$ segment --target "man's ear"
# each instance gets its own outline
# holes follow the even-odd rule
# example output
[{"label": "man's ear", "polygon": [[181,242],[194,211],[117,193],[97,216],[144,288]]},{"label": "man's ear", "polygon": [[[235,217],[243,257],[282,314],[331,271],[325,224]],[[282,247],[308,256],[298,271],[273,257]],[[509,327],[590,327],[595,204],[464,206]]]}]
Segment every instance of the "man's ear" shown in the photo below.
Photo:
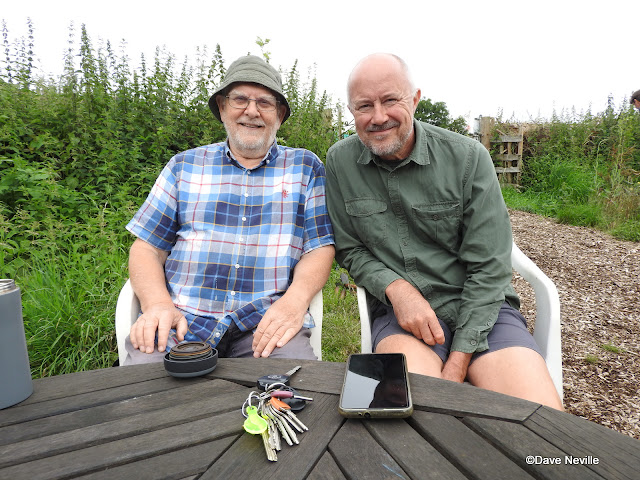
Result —
[{"label": "man's ear", "polygon": [[419,89],[417,89],[413,99],[413,109],[414,115],[417,108],[417,106],[421,98],[421,90]]},{"label": "man's ear", "polygon": [[285,105],[279,104],[278,111],[278,115],[280,122],[281,125],[283,121],[287,110]]},{"label": "man's ear", "polygon": [[222,94],[218,94],[217,96],[216,94],[215,100],[219,110],[221,112],[223,111],[226,103],[225,100],[225,96]]}]

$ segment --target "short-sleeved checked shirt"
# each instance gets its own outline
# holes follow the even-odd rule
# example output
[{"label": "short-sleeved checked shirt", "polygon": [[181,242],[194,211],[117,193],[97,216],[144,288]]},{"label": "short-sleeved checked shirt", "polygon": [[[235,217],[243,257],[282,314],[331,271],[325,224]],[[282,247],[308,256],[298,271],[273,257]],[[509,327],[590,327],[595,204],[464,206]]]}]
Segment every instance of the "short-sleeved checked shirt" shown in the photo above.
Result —
[{"label": "short-sleeved checked shirt", "polygon": [[[270,305],[282,296],[292,280],[294,267],[304,253],[334,243],[333,234],[325,203],[325,168],[316,155],[306,150],[279,146],[275,142],[260,165],[248,170],[234,160],[227,144],[223,142],[188,150],[173,157],[163,170],[145,202],[126,227],[131,233],[155,247],[170,252],[165,265],[167,287],[174,303],[187,319],[190,328],[185,340],[207,341],[215,347],[233,320],[243,332],[255,328]],[[304,326],[313,327],[313,320],[307,312]]]}]

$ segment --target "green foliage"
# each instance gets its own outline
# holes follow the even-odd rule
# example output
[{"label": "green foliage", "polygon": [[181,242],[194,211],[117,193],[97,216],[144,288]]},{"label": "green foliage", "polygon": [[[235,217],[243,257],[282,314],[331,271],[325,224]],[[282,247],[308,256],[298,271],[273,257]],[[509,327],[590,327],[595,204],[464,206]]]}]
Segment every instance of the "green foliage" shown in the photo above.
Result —
[{"label": "green foliage", "polygon": [[323,326],[322,339],[323,361],[331,361],[344,362],[351,353],[360,353],[360,324],[356,294],[352,290],[340,292],[336,290],[336,285],[341,285],[340,274],[347,272],[335,263],[329,279],[323,290]]},{"label": "green foliage", "polygon": [[600,345],[602,349],[609,352],[618,354],[623,352],[624,354],[625,350],[619,347],[612,344],[603,344],[601,345]]},{"label": "green foliage", "polygon": [[619,238],[634,241],[640,241],[640,127],[640,115],[626,104],[617,110],[610,99],[608,108],[601,114],[594,115],[589,112],[582,115],[553,116],[551,121],[527,125],[524,139],[523,170],[520,194],[504,190],[506,203],[512,207],[552,216],[565,223],[599,228]]},{"label": "green foliage", "polygon": [[466,120],[461,116],[457,118],[453,119],[450,114],[444,102],[433,102],[429,99],[423,97],[418,103],[414,117],[418,120],[465,135],[468,135]]},{"label": "green foliage", "polygon": [[592,364],[594,365],[599,363],[600,359],[596,356],[591,354],[587,354],[586,356],[585,354],[585,360],[587,363]]}]

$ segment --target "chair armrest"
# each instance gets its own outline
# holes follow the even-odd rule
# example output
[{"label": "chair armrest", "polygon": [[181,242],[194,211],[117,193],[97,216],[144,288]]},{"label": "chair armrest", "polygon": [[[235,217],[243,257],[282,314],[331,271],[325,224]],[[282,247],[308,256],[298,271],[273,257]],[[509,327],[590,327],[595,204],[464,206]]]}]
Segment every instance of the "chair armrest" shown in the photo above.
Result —
[{"label": "chair armrest", "polygon": [[123,366],[127,354],[125,346],[126,337],[129,333],[131,325],[136,322],[140,309],[140,304],[134,293],[129,278],[119,293],[116,308],[116,312],[115,325],[119,360],[119,364]]},{"label": "chair armrest", "polygon": [[320,362],[322,359],[322,350],[321,345],[323,313],[323,293],[321,289],[313,298],[310,303],[309,312],[313,318],[316,326],[311,330],[310,343],[314,352]]},{"label": "chair armrest", "polygon": [[368,309],[367,294],[365,289],[361,287],[357,287],[357,292],[356,290],[359,313],[361,324],[361,353],[372,353],[371,326],[370,318]]},{"label": "chair armrest", "polygon": [[558,392],[562,399],[562,360],[561,339],[560,306],[559,296],[555,284],[538,268],[536,264],[521,251],[515,242],[512,247],[512,266],[534,289],[536,301],[536,322],[533,335],[547,364],[551,377]]}]

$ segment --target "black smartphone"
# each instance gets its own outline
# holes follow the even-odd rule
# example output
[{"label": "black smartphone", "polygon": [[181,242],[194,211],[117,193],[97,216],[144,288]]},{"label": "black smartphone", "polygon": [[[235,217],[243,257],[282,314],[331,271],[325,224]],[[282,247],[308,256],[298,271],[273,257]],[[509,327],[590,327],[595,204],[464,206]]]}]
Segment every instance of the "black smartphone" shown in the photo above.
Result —
[{"label": "black smartphone", "polygon": [[369,354],[352,354],[348,358],[339,406],[339,413],[346,417],[369,418],[399,418],[411,416],[413,410],[405,355],[401,353],[373,353]]}]

